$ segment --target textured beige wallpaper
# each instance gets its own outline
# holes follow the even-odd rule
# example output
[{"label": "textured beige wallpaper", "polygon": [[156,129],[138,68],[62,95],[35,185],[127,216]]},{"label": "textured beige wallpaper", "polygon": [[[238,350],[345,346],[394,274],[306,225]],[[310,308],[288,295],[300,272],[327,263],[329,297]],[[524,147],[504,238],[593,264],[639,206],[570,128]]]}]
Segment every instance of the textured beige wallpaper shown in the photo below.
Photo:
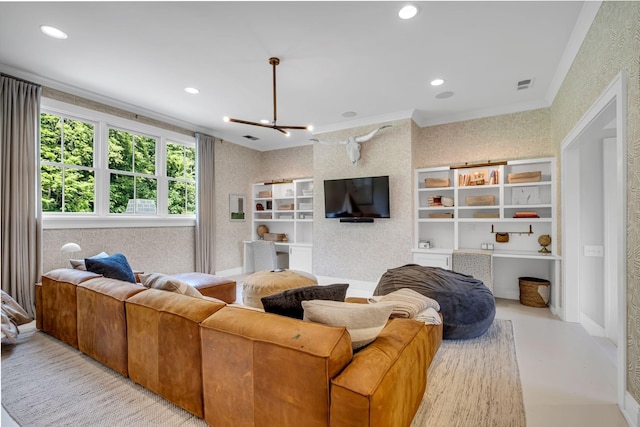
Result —
[{"label": "textured beige wallpaper", "polygon": [[253,182],[263,182],[268,180],[283,179],[308,178],[313,176],[313,145],[310,145],[285,149],[266,151],[261,153],[261,162],[259,167],[254,171]]},{"label": "textured beige wallpaper", "polygon": [[[277,179],[293,179],[313,176],[313,149],[311,145],[307,146],[261,152],[223,141],[217,140],[216,145],[216,198],[217,202],[216,215],[216,271],[223,271],[241,267],[243,263],[243,240],[251,239],[251,187],[253,183]],[[245,222],[229,220],[229,194],[244,194],[246,198],[246,218]]]},{"label": "textured beige wallpaper", "polygon": [[627,221],[627,329],[629,345],[627,351],[627,389],[636,401],[640,402],[640,188],[640,95],[640,2],[604,2],[590,29],[574,62],[557,95],[551,108],[551,133],[554,150],[559,153],[562,141],[615,77],[624,69],[627,73]]},{"label": "textured beige wallpaper", "polygon": [[551,143],[550,128],[550,109],[539,109],[529,111],[421,128],[414,149],[414,165],[419,168],[464,163],[476,163],[480,162],[556,156]]},{"label": "textured beige wallpaper", "polygon": [[[216,193],[216,234],[215,238],[216,254],[216,271],[222,271],[242,267],[243,253],[243,246],[242,241],[248,239],[251,235],[251,219],[250,215],[251,209],[251,185],[255,171],[261,168],[261,153],[257,151],[224,141],[217,140],[215,153],[216,175],[215,189]],[[229,198],[230,194],[242,194],[246,196],[245,211],[247,213],[245,221],[230,221]]]},{"label": "textured beige wallpaper", "polygon": [[[362,144],[360,165],[354,168],[349,161],[344,146],[331,146],[315,143],[313,147],[314,195],[317,200],[324,200],[324,180],[344,178],[389,175],[391,219],[377,219],[374,223],[352,224],[324,218],[324,202],[314,203],[313,270],[316,275],[367,281],[376,281],[387,269],[400,266],[410,262],[412,239],[412,207],[411,120],[407,119],[390,123],[394,126],[384,130],[371,140]],[[378,125],[333,132],[317,135],[320,140],[337,141],[367,133],[376,128]]]},{"label": "textured beige wallpaper", "polygon": [[43,87],[42,96],[48,98],[53,99],[70,104],[101,112],[115,116],[142,123],[171,131],[191,136],[196,136],[193,131],[171,124],[114,107],[90,100],[85,98],[70,94],[48,87]]},{"label": "textured beige wallpaper", "polygon": [[60,229],[43,230],[43,273],[56,268],[68,267],[68,256],[60,252],[60,248],[64,243],[73,242],[80,244],[81,252],[71,254],[74,259],[89,257],[97,254],[103,251],[109,254],[120,253],[124,254],[133,269],[148,272],[159,272],[171,274],[194,271],[195,265],[194,259],[195,237],[193,227],[152,227],[148,228]]}]

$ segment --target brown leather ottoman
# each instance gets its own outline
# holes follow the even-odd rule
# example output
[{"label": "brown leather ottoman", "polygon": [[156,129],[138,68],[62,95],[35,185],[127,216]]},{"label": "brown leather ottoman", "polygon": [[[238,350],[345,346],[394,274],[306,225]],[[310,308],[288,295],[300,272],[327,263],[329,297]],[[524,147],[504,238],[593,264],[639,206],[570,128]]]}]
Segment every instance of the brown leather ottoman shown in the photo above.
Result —
[{"label": "brown leather ottoman", "polygon": [[223,277],[209,274],[194,272],[186,273],[171,275],[191,285],[199,291],[202,295],[218,299],[228,303],[233,303],[236,299],[236,282]]}]

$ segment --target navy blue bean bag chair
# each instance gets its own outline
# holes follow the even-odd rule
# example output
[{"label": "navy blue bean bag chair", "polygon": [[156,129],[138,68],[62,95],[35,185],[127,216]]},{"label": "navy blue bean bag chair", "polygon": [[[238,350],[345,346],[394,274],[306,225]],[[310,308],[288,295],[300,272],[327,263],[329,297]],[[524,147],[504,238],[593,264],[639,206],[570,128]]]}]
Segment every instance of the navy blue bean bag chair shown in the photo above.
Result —
[{"label": "navy blue bean bag chair", "polygon": [[409,288],[426,296],[436,300],[440,305],[443,318],[443,339],[465,339],[474,338],[484,334],[493,322],[496,310],[494,297],[491,291],[485,286],[483,282],[470,276],[434,267],[426,267],[412,264],[387,270],[380,280],[374,292],[374,296],[385,295],[403,288]]}]

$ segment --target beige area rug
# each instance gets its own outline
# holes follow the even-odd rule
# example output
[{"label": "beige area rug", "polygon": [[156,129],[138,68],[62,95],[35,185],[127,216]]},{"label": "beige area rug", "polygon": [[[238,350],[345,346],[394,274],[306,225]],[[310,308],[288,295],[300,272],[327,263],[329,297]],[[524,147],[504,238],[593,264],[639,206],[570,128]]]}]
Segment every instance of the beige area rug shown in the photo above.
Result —
[{"label": "beige area rug", "polygon": [[1,377],[2,383],[2,404],[5,409],[19,425],[24,427],[55,426],[206,426],[205,422],[166,400],[126,378],[70,346],[42,332],[36,330],[20,334],[17,345],[2,345]]},{"label": "beige area rug", "polygon": [[[58,340],[38,331],[21,332],[17,345],[2,345],[2,404],[9,414],[22,426],[150,426],[207,426],[203,421]],[[498,427],[502,426],[517,427],[525,426],[524,406],[510,321],[496,320],[486,334],[476,340],[444,341],[429,372],[428,388],[423,402],[411,427]]]},{"label": "beige area rug", "polygon": [[427,388],[423,401],[410,427],[522,427],[526,426],[523,398],[511,321],[496,319],[487,332],[480,337],[468,340],[444,340],[429,370]]}]

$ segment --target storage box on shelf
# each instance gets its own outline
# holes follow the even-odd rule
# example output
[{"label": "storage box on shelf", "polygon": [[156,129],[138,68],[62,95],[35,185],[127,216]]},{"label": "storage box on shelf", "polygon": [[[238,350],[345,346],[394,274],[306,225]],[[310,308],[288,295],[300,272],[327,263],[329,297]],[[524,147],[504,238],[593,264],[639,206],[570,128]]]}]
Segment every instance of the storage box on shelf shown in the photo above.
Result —
[{"label": "storage box on shelf", "polygon": [[[504,164],[453,169],[448,166],[415,170],[415,215],[413,261],[420,264],[446,268],[450,264],[451,254],[456,250],[481,249],[482,243],[494,243],[493,257],[506,259],[510,261],[494,263],[502,272],[498,272],[494,289],[497,295],[517,299],[517,276],[511,276],[536,264],[536,270],[525,275],[541,276],[554,282],[559,269],[556,263],[559,259],[554,252],[556,237],[555,202],[555,158],[540,159],[512,160]],[[542,235],[551,235],[550,255],[539,253],[538,237]],[[506,243],[498,243],[495,239],[496,232],[509,233],[511,238]],[[515,260],[524,260],[525,266],[514,266]],[[420,242],[429,242],[428,249],[420,248]],[[453,206],[447,206],[441,201],[452,199]],[[508,275],[500,274],[507,270],[513,270]],[[539,264],[531,260],[542,260]]]}]

